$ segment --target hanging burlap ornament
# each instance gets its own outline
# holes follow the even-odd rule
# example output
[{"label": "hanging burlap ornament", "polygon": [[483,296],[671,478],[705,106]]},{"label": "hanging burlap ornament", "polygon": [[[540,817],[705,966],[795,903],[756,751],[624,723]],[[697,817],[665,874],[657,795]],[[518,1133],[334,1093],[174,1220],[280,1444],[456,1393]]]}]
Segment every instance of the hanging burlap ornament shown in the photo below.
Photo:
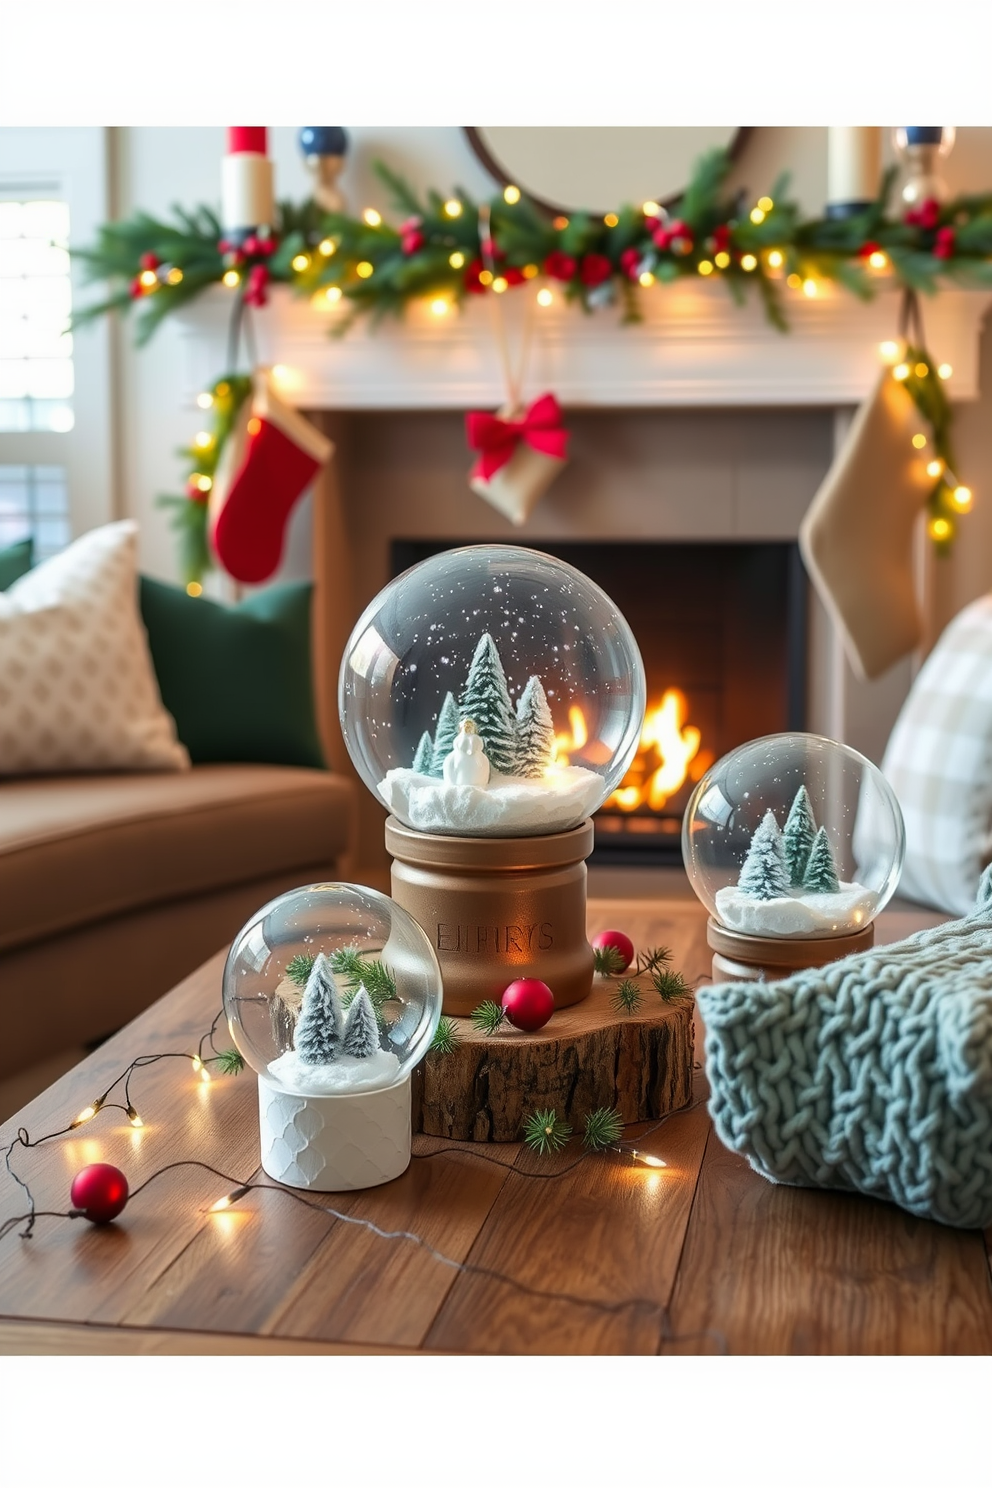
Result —
[{"label": "hanging burlap ornament", "polygon": [[923,628],[914,578],[914,536],[933,485],[912,441],[926,429],[923,419],[890,368],[886,368],[856,415],[847,436],[800,526],[799,541],[804,562],[820,597],[840,632],[852,668],[863,681],[876,678],[922,642]]},{"label": "hanging burlap ornament", "polygon": [[525,410],[508,404],[497,415],[472,411],[465,416],[469,446],[480,453],[470,473],[469,486],[516,526],[522,525],[545,491],[566,463],[567,433],[562,426],[560,407],[552,394],[544,394]]},{"label": "hanging burlap ornament", "polygon": [[[468,444],[479,456],[469,474],[469,487],[516,526],[523,525],[548,487],[567,463],[568,432],[562,426],[560,407],[552,393],[543,394],[525,408],[522,395],[533,329],[534,303],[528,297],[515,365],[511,354],[503,296],[492,291],[488,297],[506,392],[506,401],[497,414],[473,410],[465,416]],[[500,276],[492,238],[489,206],[483,205],[479,213],[481,256],[495,283]],[[529,285],[520,292],[530,296]]]}]

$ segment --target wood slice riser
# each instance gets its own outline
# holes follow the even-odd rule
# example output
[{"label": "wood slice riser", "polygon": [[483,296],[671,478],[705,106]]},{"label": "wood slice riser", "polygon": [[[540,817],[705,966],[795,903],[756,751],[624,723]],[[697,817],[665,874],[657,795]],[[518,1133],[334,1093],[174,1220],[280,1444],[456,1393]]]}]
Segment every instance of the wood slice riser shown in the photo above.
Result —
[{"label": "wood slice riser", "polygon": [[639,979],[643,1001],[636,1014],[616,1013],[610,1005],[617,983],[598,980],[587,1001],[558,1011],[542,1031],[528,1035],[508,1027],[491,1036],[481,1034],[465,1019],[455,1019],[461,1041],[450,1054],[430,1053],[421,1065],[414,1095],[414,1130],[455,1140],[506,1142],[520,1140],[523,1120],[538,1108],[552,1107],[579,1132],[585,1116],[599,1107],[617,1108],[625,1124],[660,1117],[685,1105],[691,1098],[694,1051],[692,996],[671,1004],[662,1003],[648,979]]}]

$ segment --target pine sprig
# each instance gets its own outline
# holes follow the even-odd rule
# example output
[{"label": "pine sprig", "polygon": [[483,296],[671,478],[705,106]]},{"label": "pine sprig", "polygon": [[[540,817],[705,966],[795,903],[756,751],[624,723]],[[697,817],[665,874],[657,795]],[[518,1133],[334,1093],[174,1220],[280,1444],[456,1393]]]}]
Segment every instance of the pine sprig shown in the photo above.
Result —
[{"label": "pine sprig", "polygon": [[503,1024],[506,1020],[505,1010],[498,1004],[488,999],[474,1009],[470,1015],[470,1020],[474,1026],[482,1032],[490,1035],[495,1033]]},{"label": "pine sprig", "polygon": [[364,959],[377,954],[369,950],[363,950],[357,947],[348,947],[333,952],[329,958],[332,972],[341,978],[352,998],[356,994],[360,986],[364,986],[377,1013],[381,1010],[382,1005],[396,997],[396,984],[393,975],[380,959]]},{"label": "pine sprig", "polygon": [[618,1012],[634,1013],[641,1005],[642,1001],[642,993],[634,980],[624,979],[617,987],[611,999],[611,1007]]},{"label": "pine sprig", "polygon": [[230,1048],[217,1055],[215,1061],[218,1071],[225,1075],[238,1076],[245,1068],[245,1062],[243,1056],[234,1048]]},{"label": "pine sprig", "polygon": [[598,1108],[586,1116],[584,1126],[583,1145],[592,1151],[603,1151],[618,1142],[623,1132],[623,1123],[618,1110],[609,1108]]},{"label": "pine sprig", "polygon": [[634,975],[641,975],[653,973],[671,960],[673,954],[670,947],[660,946],[638,953],[634,969]]},{"label": "pine sprig", "polygon": [[285,974],[297,988],[304,989],[312,971],[317,956],[307,953],[298,953],[292,957],[285,967]]},{"label": "pine sprig", "polygon": [[450,1054],[461,1041],[456,1025],[453,1019],[447,1016],[441,1016],[429,1047],[429,1052]]},{"label": "pine sprig", "polygon": [[689,994],[690,989],[681,973],[666,969],[656,971],[652,976],[652,985],[664,1002],[669,1003],[677,1001]]},{"label": "pine sprig", "polygon": [[593,947],[593,964],[595,973],[602,976],[616,975],[625,970],[624,958],[619,949],[614,946]]},{"label": "pine sprig", "polygon": [[536,1110],[523,1124],[523,1140],[529,1148],[541,1155],[558,1152],[565,1146],[572,1133],[572,1127],[559,1117],[554,1109]]}]

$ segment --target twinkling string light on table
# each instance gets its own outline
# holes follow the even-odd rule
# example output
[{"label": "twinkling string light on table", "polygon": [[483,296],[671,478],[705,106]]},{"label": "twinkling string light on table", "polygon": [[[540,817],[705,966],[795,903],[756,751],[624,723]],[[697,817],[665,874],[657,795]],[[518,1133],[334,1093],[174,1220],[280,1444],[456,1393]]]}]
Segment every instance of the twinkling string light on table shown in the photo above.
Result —
[{"label": "twinkling string light on table", "polygon": [[[387,1242],[404,1242],[425,1251],[432,1260],[461,1274],[491,1281],[536,1300],[573,1306],[612,1316],[630,1312],[649,1312],[657,1315],[660,1334],[659,1348],[709,1339],[721,1353],[727,1351],[726,1340],[718,1330],[706,1329],[680,1335],[673,1332],[667,1304],[656,1298],[637,1296],[610,1301],[534,1286],[498,1270],[451,1257],[411,1230],[385,1230],[374,1222],[312,1201],[299,1192],[267,1181],[244,1181],[200,1159],[181,1159],[158,1168],[122,1199],[120,1210],[169,1172],[193,1168],[211,1174],[231,1185],[231,1189],[200,1212],[210,1215],[225,1212],[254,1192],[277,1193],[341,1223],[357,1227]],[[29,1210],[0,1222],[0,1242],[22,1224],[21,1238],[31,1238],[38,1218],[72,1219],[87,1218],[85,1210],[75,1207],[63,1210],[38,1209],[27,1181],[12,1168],[11,1156],[18,1147],[29,1151],[74,1132],[105,1110],[122,1110],[134,1127],[144,1124],[130,1099],[129,1082],[135,1071],[166,1059],[186,1059],[205,1082],[210,1080],[209,1064],[220,1064],[235,1072],[229,1051],[215,1051],[214,1038],[221,1012],[200,1040],[196,1053],[173,1051],[137,1056],[107,1088],[63,1127],[33,1139],[23,1126],[3,1151],[8,1174],[27,1195]],[[612,1152],[632,1165],[656,1170],[668,1167],[664,1160],[643,1150],[643,1143],[673,1116],[690,1112],[699,1102],[695,1101],[649,1125],[634,1142],[608,1139],[616,1134],[604,1129],[604,1139],[595,1144],[587,1140],[587,1150],[554,1172],[530,1172],[474,1147],[451,1145],[413,1156],[423,1162],[451,1156],[495,1165],[521,1179],[553,1182],[567,1176],[593,1157]],[[123,1083],[125,1099],[115,1102],[108,1098]],[[551,1152],[562,1150],[563,1142],[545,1149]],[[214,1053],[203,1055],[208,1042]],[[534,1115],[554,1117],[554,1112]]]}]

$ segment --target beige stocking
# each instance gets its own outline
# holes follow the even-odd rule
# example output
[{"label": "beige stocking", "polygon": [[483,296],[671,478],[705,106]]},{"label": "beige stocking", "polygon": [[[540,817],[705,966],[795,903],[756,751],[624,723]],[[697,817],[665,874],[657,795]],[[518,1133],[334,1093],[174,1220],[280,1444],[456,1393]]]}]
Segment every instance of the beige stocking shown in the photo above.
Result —
[{"label": "beige stocking", "polygon": [[912,400],[886,367],[875,388],[858,411],[845,440],[801,524],[799,539],[802,555],[816,590],[839,630],[853,671],[865,681],[875,678],[920,644],[923,629],[914,582],[913,543],[918,519],[927,502],[932,483],[912,442],[913,435],[927,430]]}]

